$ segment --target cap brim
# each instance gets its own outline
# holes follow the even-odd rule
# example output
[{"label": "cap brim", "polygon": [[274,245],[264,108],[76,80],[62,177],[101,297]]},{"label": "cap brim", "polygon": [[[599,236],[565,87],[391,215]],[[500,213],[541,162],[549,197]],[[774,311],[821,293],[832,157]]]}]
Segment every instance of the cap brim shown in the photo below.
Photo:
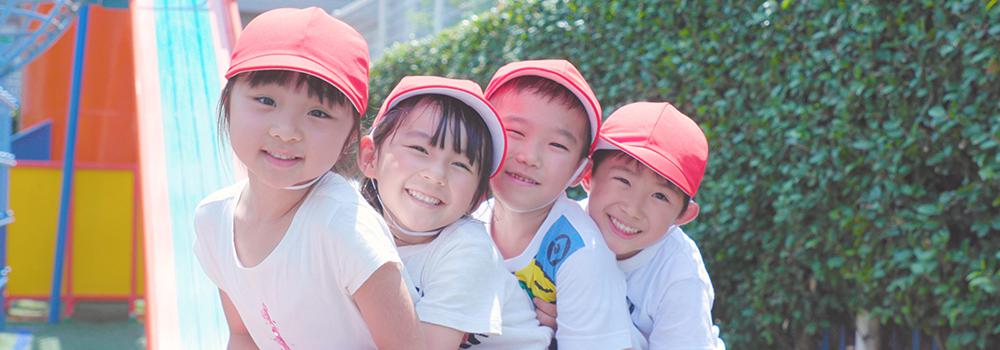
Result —
[{"label": "cap brim", "polygon": [[[387,111],[405,99],[419,95],[434,94],[439,94],[455,98],[459,100],[472,108],[479,114],[489,130],[493,144],[493,168],[491,169],[490,178],[494,177],[498,172],[506,154],[506,139],[504,127],[497,112],[483,99],[469,92],[452,87],[444,86],[429,86],[415,89],[398,94],[383,108],[383,111]],[[372,125],[372,133],[377,126]]]},{"label": "cap brim", "polygon": [[332,85],[345,95],[359,114],[364,114],[364,109],[357,99],[356,94],[349,93],[349,83],[335,81],[336,75],[328,69],[311,60],[294,55],[287,55],[273,54],[252,58],[231,66],[225,76],[228,79],[240,73],[255,71],[274,70],[282,70],[293,71],[311,75],[324,81]]},{"label": "cap brim", "polygon": [[685,184],[689,183],[685,177],[681,168],[669,159],[658,153],[649,149],[632,145],[622,144],[615,141],[600,137],[594,150],[618,150],[624,152],[676,186],[693,200],[692,190]]}]

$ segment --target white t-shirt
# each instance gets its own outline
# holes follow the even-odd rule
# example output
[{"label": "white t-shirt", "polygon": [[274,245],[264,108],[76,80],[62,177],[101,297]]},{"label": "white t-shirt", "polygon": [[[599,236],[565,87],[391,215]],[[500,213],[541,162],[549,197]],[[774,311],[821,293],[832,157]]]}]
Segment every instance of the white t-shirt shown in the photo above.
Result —
[{"label": "white t-shirt", "polygon": [[[555,337],[560,350],[581,349],[622,349],[631,347],[630,332],[631,325],[627,312],[624,275],[617,267],[615,257],[607,247],[596,225],[582,208],[562,194],[554,204],[548,215],[525,250],[519,255],[503,261],[509,271],[515,273],[523,289],[530,295],[557,304],[557,329]],[[478,208],[474,216],[488,223],[493,211],[493,199]]]},{"label": "white t-shirt", "polygon": [[213,193],[198,205],[195,215],[196,242],[193,249],[205,273],[232,301],[255,343],[262,349],[326,349],[332,347],[351,349],[375,349],[375,344],[352,296],[374,271],[385,264],[400,261],[388,230],[378,214],[367,204],[355,188],[339,175],[328,172],[312,189],[296,212],[285,235],[270,254],[256,266],[246,267],[241,264],[235,252],[233,227],[235,206],[247,184],[245,181]]},{"label": "white t-shirt", "polygon": [[697,245],[679,227],[673,226],[659,242],[641,251],[633,257],[618,262],[620,267],[627,277],[629,308],[632,321],[647,342],[638,347],[644,349],[689,349],[722,350],[726,347],[718,335],[718,329],[712,323],[711,310],[714,300],[714,290]]},{"label": "white t-shirt", "polygon": [[462,345],[462,349],[545,349],[550,342],[552,331],[538,322],[532,305],[526,295],[521,291],[515,278],[503,267],[500,256],[481,221],[463,217],[446,228],[433,240],[428,243],[398,247],[399,253],[420,297],[416,305],[417,314],[422,321],[462,331],[468,333],[468,338]]}]

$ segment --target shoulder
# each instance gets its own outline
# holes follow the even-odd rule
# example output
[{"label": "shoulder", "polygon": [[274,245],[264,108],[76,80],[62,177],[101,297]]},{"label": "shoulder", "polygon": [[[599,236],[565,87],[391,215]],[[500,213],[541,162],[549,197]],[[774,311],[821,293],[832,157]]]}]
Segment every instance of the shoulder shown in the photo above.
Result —
[{"label": "shoulder", "polygon": [[314,186],[310,195],[310,200],[313,206],[330,207],[344,206],[351,207],[359,206],[363,203],[366,203],[355,185],[349,180],[338,174],[330,172]]},{"label": "shoulder", "polygon": [[334,228],[338,227],[353,228],[357,225],[371,225],[380,226],[380,215],[368,204],[355,186],[351,181],[336,173],[328,173],[316,186],[310,196],[307,210],[312,222],[325,225],[330,225]]},{"label": "shoulder", "polygon": [[214,210],[217,210],[217,208],[225,206],[228,202],[236,199],[246,185],[246,181],[245,180],[218,190],[208,195],[199,202],[196,208],[196,213]]},{"label": "shoulder", "polygon": [[460,219],[448,227],[436,240],[442,240],[443,251],[462,251],[479,255],[486,256],[492,255],[495,248],[492,240],[486,230],[485,225],[481,221],[468,217],[460,218]]},{"label": "shoulder", "polygon": [[563,270],[560,265],[579,265],[579,271],[599,269],[617,270],[613,255],[606,245],[597,227],[582,208],[567,198],[563,197],[557,201],[550,214],[551,224],[539,231],[543,236],[536,259],[544,269],[553,274]]},{"label": "shoulder", "polygon": [[700,251],[696,244],[680,227],[671,230],[663,243],[653,258],[646,267],[651,272],[658,276],[661,282],[665,286],[681,281],[690,280],[698,280],[707,287],[712,286]]},{"label": "shoulder", "polygon": [[610,253],[597,226],[584,209],[579,206],[576,202],[562,196],[556,203],[549,215],[555,218],[551,225],[547,228],[545,241],[549,241],[549,236],[567,235],[573,241],[577,241],[578,247],[576,247],[586,254],[605,252]]},{"label": "shoulder", "polygon": [[196,207],[194,217],[196,228],[203,228],[205,224],[211,220],[217,220],[223,216],[228,206],[239,197],[239,196],[246,184],[245,180],[216,191],[202,199]]}]

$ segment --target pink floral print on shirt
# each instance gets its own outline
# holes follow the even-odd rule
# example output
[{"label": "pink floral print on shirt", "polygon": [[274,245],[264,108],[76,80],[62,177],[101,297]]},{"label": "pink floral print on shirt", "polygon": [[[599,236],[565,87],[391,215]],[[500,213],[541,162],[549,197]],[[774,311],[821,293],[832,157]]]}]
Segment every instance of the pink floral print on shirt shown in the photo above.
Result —
[{"label": "pink floral print on shirt", "polygon": [[261,315],[267,322],[271,327],[271,331],[273,336],[272,340],[276,342],[279,346],[280,345],[282,350],[291,350],[291,349],[281,335],[280,331],[276,322],[273,321],[270,316],[266,304],[262,304]]}]

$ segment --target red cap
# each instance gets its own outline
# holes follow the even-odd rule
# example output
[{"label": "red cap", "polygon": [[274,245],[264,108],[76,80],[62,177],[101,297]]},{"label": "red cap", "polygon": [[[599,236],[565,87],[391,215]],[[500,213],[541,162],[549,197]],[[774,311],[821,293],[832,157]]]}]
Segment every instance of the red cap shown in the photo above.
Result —
[{"label": "red cap", "polygon": [[268,11],[254,18],[243,30],[234,47],[230,67],[225,75],[227,79],[241,72],[267,70],[289,70],[313,75],[331,84],[342,92],[361,115],[365,113],[368,97],[369,51],[365,39],[353,28],[316,7],[303,9],[282,8]]},{"label": "red cap", "polygon": [[639,102],[626,105],[612,113],[605,122],[600,134],[597,149],[610,149],[621,150],[676,185],[686,194],[693,198],[697,192],[704,174],[708,158],[709,149],[705,135],[695,122],[668,103]]},{"label": "red cap", "polygon": [[580,72],[569,61],[558,59],[552,60],[533,60],[513,62],[505,65],[498,70],[491,80],[485,92],[487,100],[504,84],[516,78],[524,76],[537,76],[551,80],[563,86],[573,93],[582,103],[590,121],[591,137],[591,144],[590,151],[593,152],[597,140],[596,136],[601,127],[602,111],[597,98]]},{"label": "red cap", "polygon": [[408,76],[403,78],[389,94],[379,111],[373,123],[370,133],[373,133],[387,111],[405,99],[419,95],[434,94],[444,95],[455,98],[464,103],[476,111],[483,120],[490,131],[493,148],[493,166],[490,177],[495,176],[501,167],[506,151],[506,132],[498,114],[492,106],[484,97],[480,86],[473,81],[453,79],[433,76]]}]

